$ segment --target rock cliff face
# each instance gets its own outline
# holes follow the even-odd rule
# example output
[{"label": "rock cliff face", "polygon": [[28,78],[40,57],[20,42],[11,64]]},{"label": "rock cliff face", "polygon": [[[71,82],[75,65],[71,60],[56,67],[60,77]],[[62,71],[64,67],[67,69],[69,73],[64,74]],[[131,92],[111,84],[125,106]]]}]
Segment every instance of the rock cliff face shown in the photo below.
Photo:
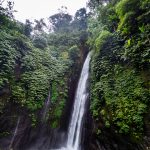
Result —
[{"label": "rock cliff face", "polygon": [[68,99],[65,107],[64,114],[62,118],[62,123],[61,128],[65,130],[65,132],[68,128],[68,126],[70,119],[70,117],[72,110],[74,99],[74,98],[76,91],[77,86],[81,71],[83,64],[84,61],[88,52],[88,48],[85,44],[85,43],[80,46],[80,51],[78,52],[80,52],[79,56],[80,56],[78,60],[76,60],[76,63],[73,67],[71,72],[68,77],[68,83],[67,83],[69,91],[68,89]]}]

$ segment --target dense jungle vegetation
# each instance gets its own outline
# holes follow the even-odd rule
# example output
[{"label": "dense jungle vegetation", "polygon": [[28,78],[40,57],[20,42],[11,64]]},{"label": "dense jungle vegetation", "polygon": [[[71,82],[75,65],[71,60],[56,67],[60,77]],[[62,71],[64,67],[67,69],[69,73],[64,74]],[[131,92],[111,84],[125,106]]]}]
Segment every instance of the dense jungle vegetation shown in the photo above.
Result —
[{"label": "dense jungle vegetation", "polygon": [[[29,20],[24,24],[14,19],[13,12],[14,14],[13,5],[14,3],[8,1],[8,7],[4,9],[1,0],[0,7],[0,123],[1,129],[0,134],[1,138],[5,135],[11,134],[11,128],[15,128],[15,123],[18,117],[26,115],[30,118],[32,127],[36,127],[41,120],[43,110],[47,100],[48,95],[50,94],[50,106],[45,117],[45,121],[47,120],[52,128],[60,127],[60,120],[68,97],[69,83],[70,78],[72,75],[76,76],[76,72],[81,69],[80,50],[85,47],[85,41],[87,36],[85,31],[87,24],[87,16],[85,8],[82,8],[76,12],[74,17],[68,14],[66,8],[62,7],[60,11],[52,16],[49,17],[49,23],[50,27],[49,29],[43,19],[32,22]],[[44,32],[46,28],[47,32]]]},{"label": "dense jungle vegetation", "polygon": [[111,129],[114,134],[121,134],[129,137],[133,142],[140,140],[144,135],[148,134],[150,124],[149,119],[149,113],[150,84],[150,16],[150,2],[147,0],[107,0],[109,1],[101,0],[90,0],[90,6],[93,11],[94,17],[90,18],[88,28],[90,35],[88,39],[88,44],[93,51],[93,54],[91,64],[91,111],[97,125],[96,133],[99,138],[104,128]]},{"label": "dense jungle vegetation", "polygon": [[[29,126],[36,128],[42,121],[46,122],[52,128],[60,128],[62,117],[67,104],[71,78],[75,78],[79,75],[85,55],[83,58],[84,51],[92,50],[92,57],[90,65],[90,109],[91,115],[96,125],[92,133],[97,139],[101,140],[101,135],[104,130],[108,130],[117,135],[128,137],[133,142],[141,142],[144,136],[149,136],[150,128],[150,99],[150,15],[150,0],[91,0],[87,3],[90,10],[87,14],[86,8],[82,8],[77,11],[74,17],[69,14],[64,7],[56,14],[49,17],[49,25],[45,24],[44,19],[32,21],[28,20],[24,24],[14,19],[13,3],[9,1],[7,8],[3,7],[3,1],[0,1],[0,138],[6,137],[12,134],[12,128],[15,128],[16,123],[19,116],[26,116],[30,121]],[[49,96],[50,96],[50,105],[44,117],[43,110]]]}]

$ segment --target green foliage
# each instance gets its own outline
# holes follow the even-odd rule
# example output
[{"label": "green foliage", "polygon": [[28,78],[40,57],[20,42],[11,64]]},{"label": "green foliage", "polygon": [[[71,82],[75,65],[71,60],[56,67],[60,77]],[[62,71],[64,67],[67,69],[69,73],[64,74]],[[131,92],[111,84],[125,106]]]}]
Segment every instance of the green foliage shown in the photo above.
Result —
[{"label": "green foliage", "polygon": [[6,131],[7,132],[4,132],[0,133],[0,137],[4,138],[2,137],[8,137],[6,136],[10,135],[10,133]]},{"label": "green foliage", "polygon": [[[71,33],[65,34],[67,33],[64,33],[60,34],[56,34],[58,35],[54,34],[49,34],[48,43],[50,45],[56,45],[54,46],[59,48],[60,46],[60,48],[64,46],[71,46],[77,43],[78,43],[79,39],[79,33]],[[61,50],[63,50],[62,48]]]},{"label": "green foliage", "polygon": [[[10,104],[16,104],[17,109],[28,110],[29,115],[32,121],[32,126],[36,126],[37,122],[37,118],[35,114],[38,111],[43,107],[45,98],[47,97],[47,94],[53,81],[59,80],[60,76],[63,76],[65,71],[67,67],[65,62],[61,61],[62,57],[57,59],[53,57],[50,49],[45,47],[39,47],[42,49],[35,48],[30,40],[26,37],[18,32],[14,30],[11,31],[8,29],[0,32],[0,63],[1,67],[0,74],[0,86],[1,94],[4,95],[0,104],[0,112],[3,112],[4,107]],[[59,107],[61,110],[62,113],[63,107]],[[60,112],[57,118],[59,120]],[[59,93],[59,91],[56,92]]]},{"label": "green foliage", "polygon": [[62,116],[64,107],[65,107],[66,100],[68,97],[67,95],[68,91],[66,83],[67,78],[63,78],[65,79],[61,79],[54,83],[53,82],[52,89],[52,94],[51,103],[52,103],[50,112],[49,113],[50,117],[51,115],[50,124],[53,129],[54,128],[58,128],[60,125],[60,119]]},{"label": "green foliage", "polygon": [[16,11],[13,10],[14,2],[12,1],[7,1],[7,6],[3,6],[5,5],[3,3],[5,2],[1,0],[0,3],[0,25],[6,25],[9,21],[10,18],[13,18],[13,13]]},{"label": "green foliage", "polygon": [[[87,26],[87,18],[88,16],[85,8],[80,8],[75,14],[74,18],[70,15],[67,13],[67,8],[66,8],[62,6],[62,9],[58,11],[60,12],[49,17],[49,20],[52,27],[52,30],[56,33],[61,33],[59,34],[73,32],[77,32],[86,30]],[[64,9],[66,10],[63,10]]]},{"label": "green foliage", "polygon": [[114,32],[116,30],[118,22],[119,22],[119,19],[117,14],[115,10],[115,8],[111,3],[107,5],[103,5],[98,8],[99,13],[97,14],[98,18],[97,18],[101,24],[102,23],[104,26],[108,27],[106,29],[111,32]]},{"label": "green foliage", "polygon": [[103,30],[105,31],[102,31],[100,35],[98,37],[95,42],[96,49],[98,52],[101,48],[102,50],[102,47],[104,44],[108,39],[109,38],[111,37],[111,33],[107,31]]},{"label": "green foliage", "polygon": [[[110,76],[103,75],[101,78],[101,90],[103,91],[104,95],[105,102],[111,113],[111,118],[114,124],[115,124],[120,128],[119,132],[132,134],[132,127],[134,124],[134,127],[137,131],[138,132],[142,131],[143,123],[143,116],[142,116],[146,111],[146,105],[148,101],[148,92],[143,86],[142,80],[136,74],[136,72],[128,70],[124,70],[118,66],[116,66],[114,72],[114,74],[111,74],[111,78],[114,78],[110,80]],[[128,126],[129,130],[126,132],[127,130],[123,128]]]},{"label": "green foliage", "polygon": [[51,102],[54,103],[57,101],[59,94],[57,90],[59,88],[57,86],[59,85],[57,83],[53,83],[52,86],[52,95]]},{"label": "green foliage", "polygon": [[79,52],[80,54],[79,48],[75,45],[73,46],[69,49],[69,56],[72,61],[73,59],[73,62],[76,62],[77,59],[79,59]]},{"label": "green foliage", "polygon": [[8,80],[12,79],[16,75],[16,71],[14,74],[14,71],[16,67],[16,62],[20,63],[19,62],[19,61],[23,54],[24,56],[26,52],[30,50],[30,45],[28,40],[23,36],[18,33],[14,32],[16,33],[8,34],[7,32],[3,31],[1,31],[0,34],[0,63],[1,67],[0,74],[1,78],[0,82],[0,86],[1,86],[9,82]]},{"label": "green foliage", "polygon": [[139,4],[137,0],[122,0],[118,3],[117,3],[116,7],[116,11],[120,19],[122,19],[125,15],[127,13],[131,11],[131,9],[134,13],[135,12],[139,10],[136,10]]},{"label": "green foliage", "polygon": [[37,69],[37,71],[26,73],[22,75],[22,81],[25,86],[26,90],[26,101],[25,105],[26,104],[28,109],[32,111],[34,111],[42,107],[44,102],[43,101],[47,95],[49,86],[49,82],[48,78],[46,74],[40,70],[38,71]]},{"label": "green foliage", "polygon": [[29,116],[32,122],[31,121],[31,126],[34,127],[36,127],[37,123],[37,119],[34,113],[30,113]]},{"label": "green foliage", "polygon": [[58,122],[56,121],[54,121],[51,126],[51,128],[57,128],[58,126]]},{"label": "green foliage", "polygon": [[85,8],[82,8],[78,10],[77,11],[75,14],[74,20],[71,25],[80,30],[86,30],[87,26],[87,18],[88,16]]},{"label": "green foliage", "polygon": [[134,22],[135,14],[134,12],[128,12],[128,14],[127,12],[121,20],[118,26],[118,30],[122,30],[122,33],[125,34],[129,34],[132,29],[133,24],[134,26],[135,20]]},{"label": "green foliage", "polygon": [[[132,135],[135,133],[142,133],[143,129],[143,114],[147,112],[147,106],[149,94],[148,90],[145,89],[143,85],[142,79],[137,75],[137,72],[130,70],[124,68],[119,66],[115,66],[113,70],[103,74],[100,78],[100,81],[93,84],[91,94],[92,101],[91,106],[91,110],[93,114],[93,117],[97,120],[99,120],[101,115],[105,122],[106,127],[110,127],[110,125],[113,125],[117,127],[119,131],[119,133],[124,133]],[[100,110],[106,107],[107,109],[107,114],[105,110],[102,111]],[[108,66],[105,67],[109,67],[109,63]]]},{"label": "green foliage", "polygon": [[[3,8],[0,2],[0,117],[8,122],[8,128],[15,125],[14,119],[9,119],[15,116],[24,116],[30,120],[31,127],[36,128],[40,122],[45,123],[49,123],[49,126],[53,128],[59,128],[61,124],[61,121],[65,106],[68,99],[68,89],[70,78],[74,78],[81,67],[81,61],[80,57],[84,51],[86,45],[87,35],[86,29],[87,27],[87,14],[85,8],[78,10],[73,21],[72,16],[67,13],[62,11],[50,17],[50,26],[53,28],[50,33],[45,33],[43,29],[47,27],[43,19],[35,20],[35,25],[33,28],[33,23],[28,20],[27,19],[25,24],[19,22],[11,17],[13,10],[10,3],[10,8],[8,9]],[[49,95],[50,92],[50,102],[46,112],[44,120],[39,118],[39,114],[44,115],[42,113],[47,103],[46,99]],[[3,121],[0,125],[3,127]],[[79,52],[81,48],[83,52]],[[11,131],[11,128],[7,130]]]},{"label": "green foliage", "polygon": [[49,17],[50,22],[53,26],[53,30],[56,32],[68,32],[71,31],[67,29],[70,29],[68,27],[70,24],[72,20],[72,16],[65,12],[60,12],[58,13],[53,15]]},{"label": "green foliage", "polygon": [[144,25],[148,24],[149,20],[148,14],[149,16],[149,12],[150,13],[148,9],[150,7],[150,3],[147,1],[143,1],[131,0],[133,1],[127,0],[122,0],[115,6],[116,12],[120,20],[119,22],[118,29],[119,30],[123,33],[121,34],[130,35],[138,32],[138,26],[142,26],[144,23]]},{"label": "green foliage", "polygon": [[128,61],[131,61],[136,67],[143,68],[143,69],[146,68],[150,61],[149,57],[150,53],[149,47],[150,45],[149,39],[150,35],[150,27],[148,26],[141,26],[143,27],[139,27],[139,29],[141,33],[136,35],[137,36],[133,36],[132,39],[127,40],[124,47],[124,53],[123,58]]},{"label": "green foliage", "polygon": [[31,33],[33,29],[32,28],[32,22],[29,22],[31,21],[27,19],[24,26],[24,31],[23,31],[26,36],[29,37],[31,36]]},{"label": "green foliage", "polygon": [[96,39],[99,35],[99,34],[104,28],[104,26],[96,19],[91,17],[90,19],[89,17],[88,24],[88,31],[90,34],[89,38],[88,36],[88,41],[86,42],[90,45],[89,46],[93,47],[94,43]]},{"label": "green foliage", "polygon": [[136,17],[137,13],[139,10],[139,2],[138,2],[135,0],[130,1],[128,0],[121,0],[116,6],[116,11],[120,19],[119,25],[118,26],[118,30],[121,30],[123,34],[127,34],[127,35],[134,31],[136,28],[137,20],[136,22]]},{"label": "green foliage", "polygon": [[106,5],[107,4],[108,5],[110,3],[115,3],[119,0],[89,0],[88,3],[88,7],[91,9],[95,9],[99,7],[100,6]]},{"label": "green foliage", "polygon": [[19,85],[13,85],[11,89],[12,94],[12,98],[16,103],[20,103],[21,105],[25,104],[26,100],[24,89]]},{"label": "green foliage", "polygon": [[33,42],[34,46],[41,49],[45,49],[47,46],[47,39],[41,36],[35,36],[33,40]]},{"label": "green foliage", "polygon": [[[150,46],[149,39],[149,33],[150,33],[147,15],[149,12],[148,8],[150,3],[147,1],[125,0],[122,0],[114,2],[116,3],[111,2],[105,6],[101,5],[96,11],[96,16],[90,19],[89,26],[90,38],[88,39],[88,43],[93,51],[93,54],[91,62],[91,103],[90,107],[93,117],[98,125],[101,121],[106,128],[115,129],[117,134],[122,134],[127,135],[133,140],[141,138],[144,132],[144,119],[147,114],[148,110],[150,92],[149,89],[149,77],[145,74],[149,74],[149,50]],[[98,126],[97,131],[101,130]],[[114,27],[112,31],[111,27]]]}]

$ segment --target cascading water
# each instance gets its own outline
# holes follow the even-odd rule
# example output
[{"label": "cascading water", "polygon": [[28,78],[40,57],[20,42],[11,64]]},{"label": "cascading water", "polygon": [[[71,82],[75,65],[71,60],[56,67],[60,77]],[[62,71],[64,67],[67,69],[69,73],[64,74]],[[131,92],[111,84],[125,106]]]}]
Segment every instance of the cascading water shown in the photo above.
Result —
[{"label": "cascading water", "polygon": [[78,85],[75,98],[73,110],[71,120],[69,126],[68,136],[66,146],[59,149],[60,150],[79,150],[81,149],[80,142],[81,139],[82,123],[86,106],[86,102],[88,95],[87,87],[87,83],[89,75],[89,67],[90,57],[90,53],[89,53],[84,63],[81,74],[78,84]]},{"label": "cascading water", "polygon": [[44,122],[46,118],[46,115],[50,105],[50,90],[48,96],[46,103],[45,101],[45,104],[42,115],[42,122]]},{"label": "cascading water", "polygon": [[17,121],[17,123],[16,127],[14,131],[14,133],[9,146],[9,149],[11,149],[14,142],[15,138],[18,133],[19,123],[20,125],[20,118],[21,120],[20,116]]}]

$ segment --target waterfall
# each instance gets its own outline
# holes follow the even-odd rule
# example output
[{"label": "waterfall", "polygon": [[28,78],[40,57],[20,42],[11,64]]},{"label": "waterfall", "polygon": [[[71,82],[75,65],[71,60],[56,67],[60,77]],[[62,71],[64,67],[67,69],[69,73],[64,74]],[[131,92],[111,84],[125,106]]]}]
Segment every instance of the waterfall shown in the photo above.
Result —
[{"label": "waterfall", "polygon": [[14,142],[15,138],[18,133],[18,130],[20,122],[20,116],[17,121],[17,124],[12,137],[9,147],[9,149],[11,149]]},{"label": "waterfall", "polygon": [[42,116],[42,122],[44,122],[46,118],[47,112],[49,108],[50,102],[50,90],[48,96],[46,103],[45,101],[45,103]]},{"label": "waterfall", "polygon": [[87,83],[89,75],[89,67],[90,57],[90,53],[89,53],[84,63],[80,77],[78,84],[78,85],[75,97],[73,109],[71,119],[69,126],[68,135],[66,146],[59,149],[60,150],[80,150],[81,146],[80,145],[81,137],[82,127],[82,123],[86,106],[86,101],[88,96],[87,85],[89,83]]}]

